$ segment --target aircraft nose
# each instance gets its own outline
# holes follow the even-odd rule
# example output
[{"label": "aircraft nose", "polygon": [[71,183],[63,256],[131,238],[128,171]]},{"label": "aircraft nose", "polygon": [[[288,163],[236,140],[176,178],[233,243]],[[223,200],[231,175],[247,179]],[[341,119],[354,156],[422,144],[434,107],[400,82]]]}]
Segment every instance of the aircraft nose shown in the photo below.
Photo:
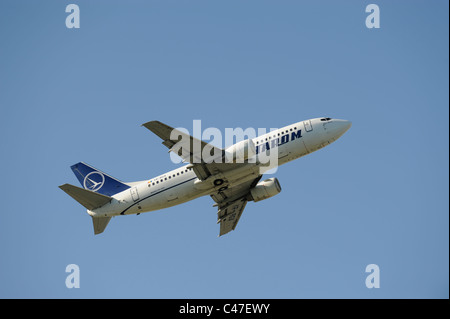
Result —
[{"label": "aircraft nose", "polygon": [[352,122],[347,120],[339,120],[337,123],[337,132],[338,132],[340,136],[344,134],[352,125]]},{"label": "aircraft nose", "polygon": [[327,131],[332,135],[332,139],[335,140],[342,136],[352,125],[352,121],[345,120],[333,119],[331,125]]}]

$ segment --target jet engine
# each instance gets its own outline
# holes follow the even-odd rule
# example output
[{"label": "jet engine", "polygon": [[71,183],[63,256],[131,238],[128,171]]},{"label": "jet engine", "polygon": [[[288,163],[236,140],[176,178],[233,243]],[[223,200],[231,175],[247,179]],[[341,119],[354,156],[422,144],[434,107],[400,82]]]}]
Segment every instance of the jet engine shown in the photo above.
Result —
[{"label": "jet engine", "polygon": [[254,202],[257,202],[274,196],[281,192],[281,187],[279,183],[277,178],[270,178],[268,179],[258,183],[255,187],[250,190],[250,194]]},{"label": "jet engine", "polygon": [[254,143],[251,139],[247,139],[247,140],[242,141],[235,144],[235,145],[231,146],[225,150],[226,154],[225,161],[227,163],[235,162],[238,163],[242,163],[249,158],[250,158],[256,154],[256,147]]}]

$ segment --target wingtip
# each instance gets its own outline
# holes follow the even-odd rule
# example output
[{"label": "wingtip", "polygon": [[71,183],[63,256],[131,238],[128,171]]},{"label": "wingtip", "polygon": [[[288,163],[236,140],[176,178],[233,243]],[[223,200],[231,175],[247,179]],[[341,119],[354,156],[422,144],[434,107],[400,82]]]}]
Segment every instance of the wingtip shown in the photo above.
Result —
[{"label": "wingtip", "polygon": [[148,122],[142,124],[141,126],[145,126],[153,123],[161,123],[159,121],[153,120],[152,121],[148,121]]}]

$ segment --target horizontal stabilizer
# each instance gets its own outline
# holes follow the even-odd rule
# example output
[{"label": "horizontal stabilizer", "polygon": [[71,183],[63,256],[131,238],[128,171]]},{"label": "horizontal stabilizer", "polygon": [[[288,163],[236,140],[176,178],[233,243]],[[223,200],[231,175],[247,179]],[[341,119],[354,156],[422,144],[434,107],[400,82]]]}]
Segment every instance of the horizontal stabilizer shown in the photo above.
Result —
[{"label": "horizontal stabilizer", "polygon": [[105,229],[109,222],[111,218],[112,217],[92,217],[93,224],[94,230],[94,234],[96,235],[102,233]]},{"label": "horizontal stabilizer", "polygon": [[75,186],[69,184],[65,184],[58,187],[64,191],[74,199],[89,210],[93,210],[102,206],[109,202],[112,198],[108,196],[97,193]]}]

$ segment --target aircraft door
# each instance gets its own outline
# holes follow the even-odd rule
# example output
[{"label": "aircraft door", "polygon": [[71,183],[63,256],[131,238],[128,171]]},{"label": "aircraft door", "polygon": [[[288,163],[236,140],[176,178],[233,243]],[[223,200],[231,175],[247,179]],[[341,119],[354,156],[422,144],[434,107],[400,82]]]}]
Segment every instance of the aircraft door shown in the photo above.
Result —
[{"label": "aircraft door", "polygon": [[136,202],[138,199],[139,201],[139,196],[138,192],[137,187],[132,187],[134,188],[130,188],[132,189],[130,190],[133,201]]},{"label": "aircraft door", "polygon": [[303,122],[306,132],[309,132],[313,130],[313,128],[310,120],[305,121]]}]

